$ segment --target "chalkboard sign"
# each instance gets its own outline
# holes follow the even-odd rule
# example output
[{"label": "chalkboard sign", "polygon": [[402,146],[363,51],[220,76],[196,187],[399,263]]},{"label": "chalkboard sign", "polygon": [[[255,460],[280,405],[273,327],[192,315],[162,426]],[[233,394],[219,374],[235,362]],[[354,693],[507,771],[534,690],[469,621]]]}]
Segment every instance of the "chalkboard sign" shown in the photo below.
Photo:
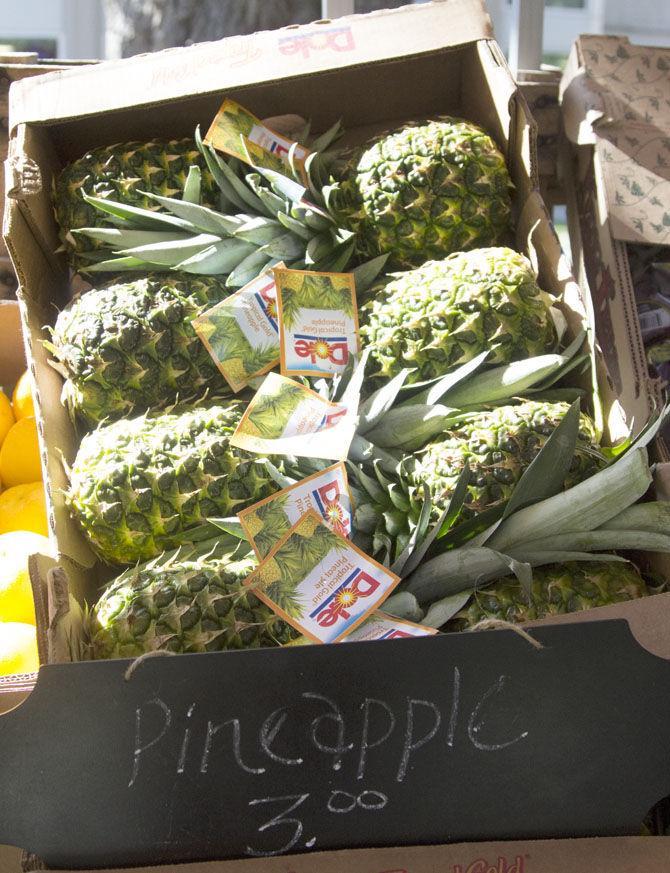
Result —
[{"label": "chalkboard sign", "polygon": [[248,858],[327,849],[504,838],[637,834],[646,811],[670,790],[670,664],[638,646],[625,621],[543,627],[532,632],[544,647],[538,651],[512,631],[501,631],[408,640],[146,659],[127,679],[128,660],[43,667],[34,693],[20,708],[0,718],[0,842],[21,845],[54,866],[121,866],[204,859]]}]

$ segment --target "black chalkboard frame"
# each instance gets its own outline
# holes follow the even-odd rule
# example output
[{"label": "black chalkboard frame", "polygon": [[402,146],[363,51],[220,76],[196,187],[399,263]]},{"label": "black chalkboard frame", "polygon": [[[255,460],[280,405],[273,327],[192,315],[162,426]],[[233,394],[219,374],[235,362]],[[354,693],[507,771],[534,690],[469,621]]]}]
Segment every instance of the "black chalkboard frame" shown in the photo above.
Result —
[{"label": "black chalkboard frame", "polygon": [[670,662],[639,645],[625,620],[543,625],[531,631],[540,649],[510,630],[399,641],[152,658],[139,663],[120,661],[55,665],[43,668],[32,696],[0,723],[0,842],[19,844],[55,867],[121,866],[232,858],[270,857],[319,850],[495,839],[635,835],[647,810],[670,791]]}]

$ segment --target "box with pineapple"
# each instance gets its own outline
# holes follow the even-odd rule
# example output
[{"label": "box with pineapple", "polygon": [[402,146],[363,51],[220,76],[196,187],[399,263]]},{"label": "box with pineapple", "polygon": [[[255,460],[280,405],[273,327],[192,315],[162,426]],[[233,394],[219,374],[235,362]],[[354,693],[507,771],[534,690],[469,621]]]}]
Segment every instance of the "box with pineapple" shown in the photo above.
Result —
[{"label": "box with pineapple", "polygon": [[[107,64],[15,90],[13,148],[40,169],[35,191],[18,178],[6,235],[21,276],[29,348],[35,369],[50,525],[72,594],[89,611],[79,634],[59,650],[78,660],[296,645],[303,623],[248,582],[259,562],[274,561],[236,518],[342,461],[352,500],[351,529],[339,534],[400,583],[379,607],[389,619],[434,634],[466,631],[487,622],[520,624],[599,608],[598,616],[626,615],[627,605],[663,591],[663,581],[638,556],[670,551],[668,502],[647,497],[653,482],[649,453],[661,416],[627,430],[591,336],[588,305],[567,268],[536,187],[532,123],[476,2],[454,25],[442,3],[344,23],[356,36],[356,55],[300,59],[280,48],[273,56],[271,83],[263,53],[225,71],[211,63],[216,47],[196,47],[197,69],[176,81],[164,65],[185,58],[183,53]],[[351,365],[323,379],[285,379],[278,343],[261,355],[252,331],[236,330],[227,352],[242,375],[274,371],[231,388],[198,325],[278,264],[313,275],[353,273],[360,325]],[[273,565],[273,581],[290,601],[315,566],[300,549]],[[285,341],[281,292],[258,306]],[[50,578],[51,615],[68,612],[67,593]],[[306,320],[333,311],[316,292],[301,308]],[[121,83],[151,77],[151,99],[126,94]],[[294,37],[260,34],[255,45],[281,45]],[[310,118],[317,137],[295,116],[280,116],[290,110]],[[266,390],[281,370],[286,392]],[[272,548],[297,520],[287,514]],[[218,139],[222,123],[240,123],[240,128]],[[353,594],[338,590],[340,617]],[[323,420],[347,437],[329,440]],[[315,90],[316,80],[330,96],[327,106]],[[654,609],[667,609],[667,597],[657,596]],[[359,91],[363,63],[368,89]]]}]

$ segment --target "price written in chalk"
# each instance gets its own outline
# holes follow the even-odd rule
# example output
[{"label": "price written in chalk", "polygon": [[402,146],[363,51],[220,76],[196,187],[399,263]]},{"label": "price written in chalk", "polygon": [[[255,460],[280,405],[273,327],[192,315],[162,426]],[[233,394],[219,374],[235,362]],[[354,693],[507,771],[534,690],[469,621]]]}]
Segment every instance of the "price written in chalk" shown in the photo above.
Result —
[{"label": "price written in chalk", "polygon": [[[415,763],[438,743],[456,755],[462,743],[484,752],[496,752],[526,740],[529,731],[520,729],[517,716],[510,721],[505,691],[513,684],[510,676],[501,673],[486,689],[464,705],[460,670],[456,666],[447,682],[447,699],[438,701],[409,696],[391,701],[375,697],[361,697],[352,708],[350,697],[345,708],[332,697],[313,691],[304,691],[290,703],[273,709],[263,718],[245,716],[225,707],[227,717],[221,718],[219,703],[215,720],[202,702],[172,708],[157,694],[135,708],[134,748],[129,763],[128,791],[142,790],[158,762],[190,782],[215,778],[240,778],[240,803],[246,805],[245,823],[255,834],[239,847],[239,855],[267,857],[317,846],[319,821],[332,816],[376,816],[393,806],[393,786],[409,781]],[[265,776],[275,788],[278,782],[289,789],[286,793],[261,794]]]}]

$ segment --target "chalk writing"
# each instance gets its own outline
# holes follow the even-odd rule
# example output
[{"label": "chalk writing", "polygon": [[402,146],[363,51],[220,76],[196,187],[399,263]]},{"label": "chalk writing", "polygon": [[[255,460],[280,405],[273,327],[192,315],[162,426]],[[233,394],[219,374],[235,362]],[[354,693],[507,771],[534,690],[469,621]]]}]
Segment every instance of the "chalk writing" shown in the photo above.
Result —
[{"label": "chalk writing", "polygon": [[[461,670],[454,666],[445,700],[409,695],[392,699],[365,697],[353,708],[349,699],[346,709],[336,699],[308,689],[262,718],[238,715],[216,720],[195,702],[176,712],[156,695],[135,709],[135,728],[128,789],[134,789],[147,768],[147,780],[156,766],[172,766],[176,775],[192,778],[219,778],[223,771],[229,778],[235,768],[259,785],[279,769],[286,775],[294,772],[302,790],[305,777],[316,782],[310,790],[277,796],[255,797],[247,802],[251,810],[268,808],[271,813],[255,829],[256,837],[242,851],[252,857],[268,857],[317,845],[318,834],[305,834],[304,815],[316,822],[325,815],[365,815],[382,812],[393,802],[388,787],[409,781],[416,766],[424,764],[432,743],[455,753],[467,743],[479,751],[489,753],[503,750],[528,738],[529,730],[520,730],[510,736],[505,696],[510,678],[502,673],[463,708]],[[387,785],[365,785],[369,770],[378,781],[380,771],[388,773]],[[316,776],[320,755],[337,777]],[[501,704],[506,715],[504,724],[495,709]],[[340,784],[330,784],[335,777]]]}]

